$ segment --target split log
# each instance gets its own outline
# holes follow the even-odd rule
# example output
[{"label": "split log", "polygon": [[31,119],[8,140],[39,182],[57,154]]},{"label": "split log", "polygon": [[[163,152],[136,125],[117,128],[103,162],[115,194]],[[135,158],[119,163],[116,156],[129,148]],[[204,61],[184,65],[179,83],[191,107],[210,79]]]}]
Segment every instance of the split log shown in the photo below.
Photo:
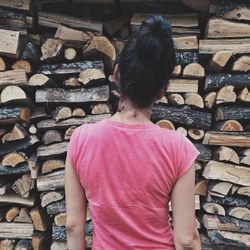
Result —
[{"label": "split log", "polygon": [[106,77],[103,70],[99,68],[97,69],[94,68],[90,69],[90,68],[83,71],[81,71],[79,76],[78,81],[82,83],[84,86],[88,86],[94,84],[104,84],[106,80]]},{"label": "split log", "polygon": [[0,249],[7,250],[13,250],[15,246],[15,242],[16,244],[15,240],[5,239],[3,240],[1,240],[0,243]]},{"label": "split log", "polygon": [[206,34],[206,38],[212,39],[225,38],[229,38],[233,37],[236,38],[240,38],[249,37],[250,35],[250,26],[248,23],[236,22],[231,21],[216,17],[212,17],[214,18],[210,18],[207,24]]},{"label": "split log", "polygon": [[247,149],[240,149],[239,153],[244,156],[250,156],[250,148],[245,148]]},{"label": "split log", "polygon": [[49,247],[50,241],[47,239],[51,236],[47,234],[49,233],[44,232],[34,231],[33,235],[32,236],[32,249],[34,250],[38,250],[49,249],[50,245]]},{"label": "split log", "polygon": [[29,123],[30,117],[30,111],[28,107],[14,107],[6,106],[4,107],[0,107],[0,123],[1,125],[10,124],[14,124],[20,122],[24,122]]},{"label": "split log", "polygon": [[208,233],[209,238],[216,244],[220,244],[232,246],[240,247],[240,249],[249,249],[250,245],[250,235],[248,234],[238,233],[225,231],[217,230],[209,230]]},{"label": "split log", "polygon": [[40,208],[36,207],[37,208],[33,208],[30,212],[30,215],[33,222],[34,228],[36,230],[41,231],[45,231],[49,228],[49,224],[47,216],[45,213],[45,211]]},{"label": "split log", "polygon": [[233,54],[233,52],[228,50],[222,50],[217,52],[213,55],[213,56],[209,63],[208,67],[209,71],[214,72],[221,72],[228,62],[232,56]]},{"label": "split log", "polygon": [[56,86],[56,84],[47,76],[43,74],[35,74],[32,76],[31,77],[28,82],[28,86],[37,87],[41,87]]},{"label": "split log", "polygon": [[12,222],[17,215],[18,215],[20,210],[19,209],[18,207],[13,207],[9,209],[8,210],[6,213],[5,218],[7,222]]},{"label": "split log", "polygon": [[212,193],[216,193],[220,194],[224,196],[228,195],[229,192],[233,185],[232,183],[226,182],[216,182],[210,181],[208,185],[208,190],[212,192]]},{"label": "split log", "polygon": [[[81,61],[79,62],[66,63],[58,64],[49,64],[41,65],[40,70],[39,68],[40,73],[47,75],[62,74],[77,74],[84,70],[89,69],[95,68],[98,69],[103,69],[104,67],[103,62],[101,61]],[[1,72],[0,75],[1,77]],[[1,81],[0,84],[1,86]]]},{"label": "split log", "polygon": [[6,69],[6,65],[4,60],[1,56],[0,59],[0,72],[7,70]]},{"label": "split log", "polygon": [[42,140],[44,145],[48,145],[53,143],[56,142],[62,142],[63,140],[62,135],[59,131],[55,130],[47,130],[44,134],[42,138]]},{"label": "split log", "polygon": [[202,207],[206,213],[213,214],[215,214],[225,216],[225,209],[221,205],[214,203],[212,203],[206,202],[202,204]]},{"label": "split log", "polygon": [[27,96],[26,94],[20,87],[16,86],[6,86],[2,91],[0,95],[0,102],[3,104],[16,104],[14,105],[21,104],[27,104],[31,105],[31,101],[30,100]]},{"label": "split log", "polygon": [[250,168],[245,167],[236,165],[230,164],[214,161],[209,161],[211,162],[208,162],[204,169],[203,175],[206,179],[217,180],[227,181],[244,186],[248,186],[250,181]]},{"label": "split log", "polygon": [[53,112],[53,118],[57,121],[63,120],[68,118],[72,117],[72,111],[70,107],[66,106],[58,106]]},{"label": "split log", "polygon": [[28,164],[29,163],[25,162],[23,163],[17,164],[19,165],[13,168],[11,167],[7,167],[0,165],[0,176],[9,176],[20,175],[25,174],[29,172]]},{"label": "split log", "polygon": [[52,226],[52,239],[55,241],[66,241],[67,239],[66,232],[66,228],[64,227],[58,226],[54,224]]},{"label": "split log", "polygon": [[58,142],[60,143],[55,143],[51,145],[42,146],[38,146],[37,151],[37,156],[40,157],[46,157],[60,155],[66,153],[67,151],[68,142]]},{"label": "split log", "polygon": [[235,150],[232,150],[234,149],[228,147],[222,146],[215,151],[213,159],[219,161],[224,161],[234,163],[238,165],[240,162],[239,157]]},{"label": "split log", "polygon": [[28,198],[30,195],[31,190],[34,189],[35,183],[34,179],[31,178],[30,174],[25,174],[20,178],[16,180],[12,186],[12,189],[18,194],[24,198]]},{"label": "split log", "polygon": [[5,194],[0,196],[0,203],[9,204],[17,204],[19,205],[31,207],[34,206],[35,201],[35,197],[34,195],[29,197],[28,199],[24,198],[19,195],[15,194]]},{"label": "split log", "polygon": [[27,73],[31,73],[32,71],[32,65],[26,60],[21,59],[23,60],[18,60],[13,64],[12,64],[11,68],[14,70],[18,70],[22,69],[23,70]]},{"label": "split log", "polygon": [[55,170],[62,169],[66,166],[65,165],[64,160],[54,159],[50,159],[52,160],[48,160],[44,162],[43,161],[42,168],[42,174],[50,173],[51,172]]},{"label": "split log", "polygon": [[199,40],[199,55],[214,54],[219,51],[223,50],[227,50],[231,51],[235,54],[247,54],[249,53],[250,45],[250,39],[223,39],[223,43],[221,39],[209,39],[205,40]]},{"label": "split log", "polygon": [[32,223],[32,221],[30,217],[29,212],[27,208],[24,207],[20,209],[18,216],[17,215],[14,219],[14,222],[25,223]]},{"label": "split log", "polygon": [[162,128],[173,130],[175,130],[175,127],[171,121],[164,119],[165,120],[160,120],[155,124]]},{"label": "split log", "polygon": [[[10,189],[11,184],[9,183],[5,183],[7,184],[1,184],[0,189],[0,195],[3,195],[7,193]],[[1,210],[0,212],[0,221],[1,219]]]},{"label": "split log", "polygon": [[179,127],[175,130],[177,131],[183,135],[183,136],[187,137],[187,129],[183,127]]},{"label": "split log", "polygon": [[250,197],[250,187],[241,187],[237,189],[237,193],[240,195],[242,195]]},{"label": "split log", "polygon": [[25,154],[21,152],[17,152],[13,151],[14,152],[9,153],[3,157],[3,158],[1,162],[1,166],[6,167],[13,167],[13,168],[22,163],[26,162],[27,160],[27,158]]},{"label": "split log", "polygon": [[186,105],[202,109],[204,108],[204,102],[202,97],[197,93],[186,93],[188,94],[184,94],[185,99],[185,103]]},{"label": "split log", "polygon": [[183,78],[198,79],[203,79],[205,76],[205,72],[204,68],[199,64],[197,63],[193,63],[188,65],[184,68],[183,73]]},{"label": "split log", "polygon": [[63,85],[67,87],[81,87],[81,83],[77,80],[79,79],[75,77],[72,77],[63,81]]},{"label": "split log", "polygon": [[62,188],[64,188],[64,170],[60,170],[46,175],[40,176],[38,177],[37,182],[37,190],[40,192],[54,190]]},{"label": "split log", "polygon": [[65,200],[63,200],[61,201],[55,202],[50,204],[46,207],[47,211],[47,212],[49,215],[53,215],[66,212],[65,204]]},{"label": "split log", "polygon": [[0,29],[0,56],[5,56],[9,57],[18,58],[19,54],[20,44],[20,33],[19,31],[15,31]]},{"label": "split log", "polygon": [[154,104],[159,104],[162,105],[160,104],[164,105],[168,104],[168,100],[166,96],[164,96],[154,102]]},{"label": "split log", "polygon": [[15,245],[15,250],[32,250],[32,243],[30,239],[22,239],[24,240],[19,240],[16,246]]},{"label": "split log", "polygon": [[65,25],[72,28],[81,29],[94,32],[96,34],[102,34],[103,26],[103,24],[98,22],[91,21],[80,19],[82,18],[77,18],[69,16],[58,14],[39,12],[38,17],[38,25],[44,27],[57,29],[59,24]]},{"label": "split log", "polygon": [[[176,54],[176,64],[179,64],[183,66],[193,63],[198,63],[199,59],[199,54],[196,52],[192,52],[184,51],[186,52],[177,51]],[[249,46],[250,48],[250,43]]]},{"label": "split log", "polygon": [[[40,47],[42,43],[41,38],[42,37],[38,34],[34,34],[28,33],[27,36],[28,41],[35,45]],[[39,58],[40,60],[40,57]]]},{"label": "split log", "polygon": [[72,126],[68,128],[65,132],[64,136],[64,140],[69,140],[71,136],[76,128],[76,126]]},{"label": "split log", "polygon": [[91,113],[91,114],[96,115],[106,114],[110,114],[110,109],[108,105],[109,104],[104,103],[100,103],[98,104],[92,105],[91,110],[92,108]]},{"label": "split log", "polygon": [[63,45],[63,41],[59,39],[48,38],[42,46],[41,49],[42,54],[41,61],[47,61],[52,60],[59,57],[57,56],[61,55],[60,54],[62,50]]},{"label": "split log", "polygon": [[11,141],[15,141],[23,139],[28,137],[29,135],[25,128],[21,126],[21,125],[17,123],[18,124],[15,124],[13,128],[10,132],[5,134],[2,138],[2,143],[8,142]]},{"label": "split log", "polygon": [[78,103],[91,102],[95,102],[108,101],[109,97],[109,89],[108,85],[104,85],[102,86],[94,87],[86,89],[84,88],[67,90],[60,88],[41,89],[36,91],[36,96],[35,96],[37,104],[38,103]]},{"label": "split log", "polygon": [[52,192],[42,193],[41,198],[41,206],[44,207],[45,207],[50,204],[57,201],[62,201],[60,200],[64,199],[64,193],[60,191],[50,191]]},{"label": "split log", "polygon": [[37,179],[38,173],[38,172],[40,169],[39,163],[37,162],[37,158],[36,154],[33,154],[28,160],[28,167],[30,171],[31,177],[33,179]]},{"label": "split log", "polygon": [[204,136],[205,133],[204,130],[200,129],[193,128],[189,128],[188,130],[188,134],[189,138],[196,141],[201,140]]},{"label": "split log", "polygon": [[70,28],[59,24],[56,31],[55,38],[57,38],[64,41],[77,42],[78,42],[81,44],[90,40],[94,35],[94,33],[89,31],[82,31],[75,29]]},{"label": "split log", "polygon": [[229,192],[230,195],[234,195],[236,193],[240,186],[235,184],[234,183],[230,191]]},{"label": "split log", "polygon": [[216,121],[227,120],[246,120],[250,119],[250,111],[249,107],[239,106],[233,105],[235,106],[220,106],[216,109],[215,116]]},{"label": "split log", "polygon": [[227,211],[227,213],[228,215],[233,217],[239,219],[247,221],[250,221],[250,210],[248,208],[240,207],[232,207],[234,208],[229,208]]},{"label": "split log", "polygon": [[250,156],[244,156],[240,158],[240,164],[241,164],[245,165],[250,166]]},{"label": "split log", "polygon": [[7,86],[12,85],[19,86],[23,86],[27,85],[27,80],[28,82],[27,76],[25,70],[21,69],[19,70],[12,70],[1,72],[0,73],[0,86]]},{"label": "split log", "polygon": [[195,195],[206,196],[207,194],[207,189],[208,181],[206,180],[202,180],[198,182],[195,186]]},{"label": "split log", "polygon": [[29,129],[29,133],[33,135],[35,135],[37,133],[37,129],[35,125],[30,125]]},{"label": "split log", "polygon": [[106,119],[107,119],[112,115],[108,114],[105,114],[101,115],[88,115],[82,118],[72,118],[58,122],[54,121],[54,119],[48,119],[40,121],[37,125],[38,129],[58,129],[67,128],[73,126],[79,126],[86,123],[86,124],[93,123]]},{"label": "split log", "polygon": [[34,230],[33,224],[29,223],[9,223],[1,222],[0,225],[0,236],[1,238],[18,239],[27,239],[31,238],[32,235]]},{"label": "split log", "polygon": [[197,36],[176,36],[178,37],[173,37],[173,40],[175,47],[177,51],[194,51],[198,50],[198,41]]},{"label": "split log", "polygon": [[234,86],[230,85],[226,86],[225,86],[220,89],[217,93],[215,103],[216,101],[216,104],[226,103],[235,102],[236,100],[236,93],[234,91]]},{"label": "split log", "polygon": [[174,68],[173,73],[172,71],[172,76],[175,77],[180,77],[181,75],[182,70],[182,66],[180,65],[176,65]]},{"label": "split log", "polygon": [[56,226],[60,226],[61,227],[66,225],[66,213],[61,213],[57,214],[54,218],[54,222]]},{"label": "split log", "polygon": [[229,120],[221,122],[215,124],[215,129],[220,131],[231,132],[239,132],[244,130],[243,127],[240,122],[239,122],[235,120]]},{"label": "split log", "polygon": [[249,92],[248,88],[244,88],[238,95],[237,98],[239,101],[247,103],[250,103],[250,90]]},{"label": "split log", "polygon": [[207,109],[212,109],[215,103],[215,101],[217,94],[216,92],[209,92],[211,93],[207,93],[203,98],[205,107],[209,108]]},{"label": "split log", "polygon": [[211,114],[209,113],[193,110],[189,107],[183,106],[185,107],[164,107],[157,105],[159,106],[154,106],[153,109],[152,120],[157,121],[163,119],[167,119],[175,123],[186,126],[191,127],[200,128],[206,130],[210,129],[211,121]]},{"label": "split log", "polygon": [[75,59],[76,59],[77,55],[77,53],[75,49],[73,48],[68,48],[64,50],[64,57],[67,61],[71,61]]},{"label": "split log", "polygon": [[250,78],[250,74],[248,73],[234,74],[234,75],[223,73],[219,73],[215,74],[207,74],[206,77],[205,83],[205,87],[204,87],[206,91],[208,90],[215,89],[213,90],[219,89],[227,85],[231,85],[234,86],[235,89],[239,89],[250,86],[249,85]]},{"label": "split log", "polygon": [[74,108],[72,112],[72,117],[85,117],[86,115],[85,111],[81,108]]},{"label": "split log", "polygon": [[250,71],[250,56],[245,55],[240,57],[233,63],[232,70],[234,72],[246,72]]},{"label": "split log", "polygon": [[203,225],[209,230],[219,230],[235,232],[245,232],[245,233],[249,232],[250,226],[250,222],[244,221],[242,221],[238,219],[227,216],[215,215],[209,215],[205,214],[202,218]]},{"label": "split log", "polygon": [[91,39],[90,43],[86,45],[83,49],[83,54],[84,58],[90,58],[96,60],[96,59],[100,60],[101,59],[104,63],[106,72],[110,75],[113,71],[113,69],[114,63],[116,59],[116,51],[112,43],[104,36],[95,36]]},{"label": "split log", "polygon": [[177,93],[173,93],[167,96],[168,100],[169,101],[171,105],[178,106],[184,105],[184,99],[182,95]]},{"label": "split log", "polygon": [[[39,49],[31,42],[27,42],[29,43],[26,43],[25,47],[21,55],[21,59],[27,61],[33,65],[36,65],[40,63],[40,58],[41,54],[40,49]],[[41,45],[39,44],[38,46],[40,47]],[[40,40],[40,37],[39,38]]]},{"label": "split log", "polygon": [[30,119],[33,121],[35,121],[49,118],[51,116],[49,115],[48,114],[44,106],[35,106],[35,107],[31,109]]},{"label": "split log", "polygon": [[168,84],[168,87],[167,92],[170,93],[183,93],[190,92],[197,93],[198,91],[198,85],[199,81],[198,80],[182,79],[171,79]]}]

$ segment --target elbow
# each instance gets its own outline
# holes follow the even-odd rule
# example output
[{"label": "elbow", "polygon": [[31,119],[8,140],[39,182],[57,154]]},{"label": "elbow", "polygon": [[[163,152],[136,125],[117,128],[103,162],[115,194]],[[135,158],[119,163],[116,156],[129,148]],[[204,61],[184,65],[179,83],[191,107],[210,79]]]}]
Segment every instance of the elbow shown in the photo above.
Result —
[{"label": "elbow", "polygon": [[175,238],[175,244],[183,248],[184,249],[192,249],[193,244],[194,240],[194,235],[189,235],[191,236],[186,235],[181,237],[180,236]]},{"label": "elbow", "polygon": [[83,233],[84,231],[84,224],[82,223],[69,221],[69,223],[67,220],[66,225],[66,231],[67,235],[78,235]]}]

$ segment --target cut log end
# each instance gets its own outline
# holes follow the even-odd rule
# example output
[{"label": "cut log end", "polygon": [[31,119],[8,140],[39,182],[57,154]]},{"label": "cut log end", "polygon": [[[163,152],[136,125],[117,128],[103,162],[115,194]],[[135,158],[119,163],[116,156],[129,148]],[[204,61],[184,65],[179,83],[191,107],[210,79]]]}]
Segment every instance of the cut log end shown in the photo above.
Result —
[{"label": "cut log end", "polygon": [[188,65],[184,68],[183,72],[183,76],[184,78],[197,79],[203,79],[205,76],[205,72],[204,68],[199,64],[197,63],[193,63]]},{"label": "cut log end", "polygon": [[159,127],[171,130],[175,130],[175,127],[171,121],[167,120],[161,120],[159,121],[155,124],[159,126]]},{"label": "cut log end", "polygon": [[226,103],[235,102],[236,100],[236,93],[234,91],[234,86],[230,85],[226,86],[225,86],[220,89],[217,93],[216,100],[216,104]]}]

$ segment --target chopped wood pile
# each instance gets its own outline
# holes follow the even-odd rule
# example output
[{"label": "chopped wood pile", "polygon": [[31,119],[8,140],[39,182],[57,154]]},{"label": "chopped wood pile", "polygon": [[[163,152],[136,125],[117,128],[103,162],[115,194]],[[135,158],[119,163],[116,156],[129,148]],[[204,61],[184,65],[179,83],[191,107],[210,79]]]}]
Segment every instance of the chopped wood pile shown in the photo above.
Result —
[{"label": "chopped wood pile", "polygon": [[[56,12],[53,3],[48,5],[35,15],[30,0],[22,0],[21,5],[16,5],[14,0],[7,1],[3,0],[0,3],[0,243],[0,249],[49,249],[56,250],[67,249],[65,223],[64,168],[68,142],[75,128],[84,123],[94,123],[109,117],[116,111],[119,99],[119,92],[112,78],[114,64],[130,33],[137,32],[139,26],[150,14],[136,12],[140,7],[131,3],[122,7],[127,15],[97,20],[88,19]],[[206,243],[206,249],[213,249],[214,245],[238,246],[242,249],[250,249],[250,66],[250,36],[249,32],[250,18],[250,4],[239,0],[235,1],[210,1],[210,15],[187,11],[166,14],[161,8],[161,13],[172,22],[177,64],[172,75],[166,95],[154,104],[153,109],[152,121],[164,128],[178,131],[189,138],[200,152],[196,162],[196,199],[197,221]],[[89,210],[85,229],[87,246],[91,247],[92,225]],[[95,12],[95,8],[89,3],[90,13]],[[143,5],[142,10],[149,13],[153,10],[148,9]]]}]

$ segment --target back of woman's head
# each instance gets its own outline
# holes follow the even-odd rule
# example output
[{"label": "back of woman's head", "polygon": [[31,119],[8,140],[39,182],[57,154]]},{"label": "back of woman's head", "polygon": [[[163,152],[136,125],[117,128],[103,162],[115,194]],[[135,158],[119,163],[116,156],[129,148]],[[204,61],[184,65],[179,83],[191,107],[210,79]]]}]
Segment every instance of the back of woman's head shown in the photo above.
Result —
[{"label": "back of woman's head", "polygon": [[173,70],[175,63],[175,52],[172,37],[172,32],[170,23],[167,20],[160,16],[153,16],[142,23],[138,32],[134,35],[132,35],[126,44],[121,54],[119,61],[120,81],[120,85],[122,98],[128,98],[136,108],[145,108],[150,107],[159,94],[161,90],[167,83]]}]

